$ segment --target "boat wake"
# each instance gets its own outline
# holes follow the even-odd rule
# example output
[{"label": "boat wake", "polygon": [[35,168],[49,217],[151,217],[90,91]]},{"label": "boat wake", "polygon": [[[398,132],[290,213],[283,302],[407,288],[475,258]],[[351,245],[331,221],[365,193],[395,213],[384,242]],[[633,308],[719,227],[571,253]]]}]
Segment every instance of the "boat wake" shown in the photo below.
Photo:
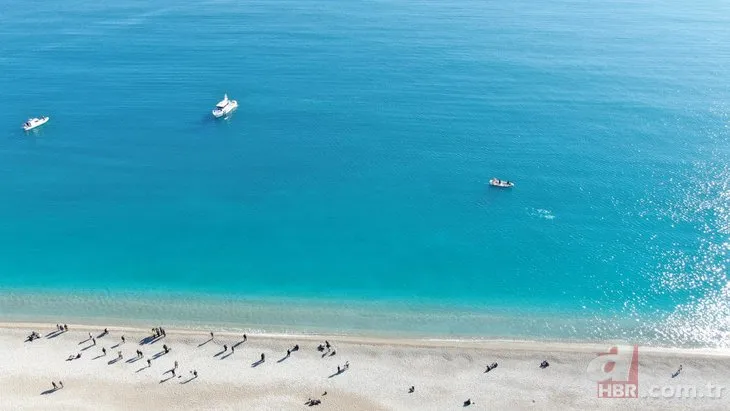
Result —
[{"label": "boat wake", "polygon": [[540,218],[548,220],[552,220],[556,218],[556,217],[550,210],[537,208],[538,209],[532,208],[534,209],[528,209],[528,214],[533,217]]}]

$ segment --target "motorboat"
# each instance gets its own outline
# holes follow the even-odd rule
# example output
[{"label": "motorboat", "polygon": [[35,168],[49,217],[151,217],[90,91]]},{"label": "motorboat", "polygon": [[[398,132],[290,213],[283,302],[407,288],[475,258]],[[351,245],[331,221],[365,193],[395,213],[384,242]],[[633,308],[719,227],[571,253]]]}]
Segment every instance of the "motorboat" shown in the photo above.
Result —
[{"label": "motorboat", "polygon": [[506,188],[510,188],[514,186],[514,183],[510,181],[502,180],[501,180],[497,178],[492,178],[489,182],[490,185],[495,187]]},{"label": "motorboat", "polygon": [[238,104],[236,100],[230,100],[225,93],[224,99],[217,103],[215,108],[212,112],[214,117],[219,118],[228,115],[238,107]]},{"label": "motorboat", "polygon": [[23,122],[22,128],[26,131],[28,131],[35,128],[40,126],[48,122],[50,118],[47,116],[42,116],[44,117],[36,118],[32,118],[28,119],[24,124]]}]

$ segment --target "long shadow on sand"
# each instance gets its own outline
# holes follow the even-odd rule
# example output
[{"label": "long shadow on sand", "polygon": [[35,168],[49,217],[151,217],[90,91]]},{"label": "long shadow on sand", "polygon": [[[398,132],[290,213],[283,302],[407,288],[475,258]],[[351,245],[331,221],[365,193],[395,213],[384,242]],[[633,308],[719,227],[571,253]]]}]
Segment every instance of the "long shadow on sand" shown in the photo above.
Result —
[{"label": "long shadow on sand", "polygon": [[196,377],[198,376],[194,376],[184,381],[180,382],[180,384],[186,384],[198,378]]},{"label": "long shadow on sand", "polygon": [[65,332],[63,331],[57,330],[50,333],[45,336],[46,339],[50,339],[55,338],[63,334]]},{"label": "long shadow on sand", "polygon": [[158,336],[158,337],[151,335],[140,340],[139,345],[152,344],[153,344],[165,337],[162,336]]},{"label": "long shadow on sand", "polygon": [[157,353],[153,356],[152,355],[152,359],[156,359],[168,353],[164,351],[164,350]]},{"label": "long shadow on sand", "polygon": [[251,364],[251,367],[254,368],[258,367],[259,366],[265,362],[264,360],[259,360]]},{"label": "long shadow on sand", "polygon": [[334,373],[327,377],[329,378],[333,378],[344,373],[346,370],[344,369],[342,369]]}]

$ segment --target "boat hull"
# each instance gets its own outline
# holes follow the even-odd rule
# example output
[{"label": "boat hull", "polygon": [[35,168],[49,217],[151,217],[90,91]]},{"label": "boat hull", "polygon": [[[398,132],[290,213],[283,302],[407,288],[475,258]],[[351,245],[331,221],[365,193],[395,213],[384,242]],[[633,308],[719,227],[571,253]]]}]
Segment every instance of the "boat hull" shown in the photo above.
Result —
[{"label": "boat hull", "polygon": [[212,111],[212,115],[216,118],[220,118],[228,115],[237,109],[237,105],[238,106],[236,101],[231,101],[228,106],[222,109],[215,109]]},{"label": "boat hull", "polygon": [[514,186],[514,183],[507,181],[503,181],[495,179],[491,179],[489,183],[491,187],[504,188],[510,188]]},{"label": "boat hull", "polygon": [[22,127],[24,131],[29,131],[45,124],[49,121],[50,117],[44,117],[40,119],[38,120],[40,121],[30,124],[23,124],[23,126]]}]

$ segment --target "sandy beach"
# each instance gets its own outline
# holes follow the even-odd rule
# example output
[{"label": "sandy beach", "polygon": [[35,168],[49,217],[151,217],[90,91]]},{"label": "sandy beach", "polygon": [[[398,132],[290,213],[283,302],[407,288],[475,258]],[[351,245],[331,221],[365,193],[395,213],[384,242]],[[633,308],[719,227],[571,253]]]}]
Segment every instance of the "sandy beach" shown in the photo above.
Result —
[{"label": "sandy beach", "polygon": [[[244,343],[241,334],[215,332],[213,340],[207,331],[166,330],[166,336],[151,343],[139,344],[152,334],[150,330],[109,327],[109,334],[99,337],[104,329],[69,324],[69,332],[53,333],[56,324],[15,324],[0,325],[0,409],[16,410],[209,409],[234,409],[283,410],[311,408],[304,403],[310,398],[322,401],[312,409],[333,410],[435,410],[462,409],[467,398],[473,402],[467,409],[688,409],[730,409],[727,390],[708,399],[707,384],[723,385],[730,370],[730,355],[721,351],[648,348],[640,347],[640,399],[597,399],[596,383],[587,378],[586,368],[597,353],[606,351],[609,346],[580,344],[503,341],[455,341],[376,339],[335,336],[249,335]],[[677,398],[668,394],[680,386],[695,386],[698,398]],[[316,348],[326,340],[333,346],[326,356]],[[35,329],[42,337],[25,343],[26,336]],[[51,391],[51,381],[64,383],[63,389]],[[497,368],[485,374],[486,364],[499,363]],[[285,352],[298,344],[301,348],[287,357]],[[683,368],[679,377],[671,377],[681,363]],[[545,359],[551,365],[543,370],[538,366]],[[655,385],[654,393],[657,398],[649,398],[647,392]],[[81,353],[81,358],[67,362],[68,357]],[[174,376],[169,372],[177,361],[179,365]],[[254,366],[264,353],[266,361]],[[350,368],[336,374],[346,363]],[[163,345],[167,345],[171,352],[164,354]],[[149,367],[146,359],[156,357]],[[138,360],[137,349],[145,355]],[[123,335],[127,342],[118,346]],[[89,340],[90,332],[97,343]]]}]

